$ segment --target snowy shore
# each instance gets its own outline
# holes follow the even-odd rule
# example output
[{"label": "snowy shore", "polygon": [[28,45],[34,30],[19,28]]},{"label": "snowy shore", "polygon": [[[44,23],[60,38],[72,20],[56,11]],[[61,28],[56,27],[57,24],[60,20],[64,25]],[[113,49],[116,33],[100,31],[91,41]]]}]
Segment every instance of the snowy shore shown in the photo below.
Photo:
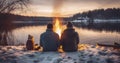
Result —
[{"label": "snowy shore", "polygon": [[112,48],[103,47],[91,45],[85,44],[81,44],[83,45],[79,45],[79,50],[76,52],[49,52],[33,51],[29,51],[25,50],[25,46],[5,46],[7,47],[0,46],[0,63],[120,63],[120,51],[118,50],[116,50]]}]

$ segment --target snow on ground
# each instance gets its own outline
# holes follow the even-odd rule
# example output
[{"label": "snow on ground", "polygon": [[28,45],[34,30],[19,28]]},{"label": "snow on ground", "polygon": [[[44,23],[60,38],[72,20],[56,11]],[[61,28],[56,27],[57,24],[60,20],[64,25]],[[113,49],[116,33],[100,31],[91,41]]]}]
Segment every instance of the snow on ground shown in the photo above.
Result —
[{"label": "snow on ground", "polygon": [[0,46],[0,63],[120,63],[120,51],[118,50],[116,50],[112,48],[103,47],[91,45],[84,44],[80,44],[82,45],[79,45],[79,50],[76,52],[49,52],[33,51],[29,51],[25,50],[25,47],[23,46],[5,46],[7,47]]}]

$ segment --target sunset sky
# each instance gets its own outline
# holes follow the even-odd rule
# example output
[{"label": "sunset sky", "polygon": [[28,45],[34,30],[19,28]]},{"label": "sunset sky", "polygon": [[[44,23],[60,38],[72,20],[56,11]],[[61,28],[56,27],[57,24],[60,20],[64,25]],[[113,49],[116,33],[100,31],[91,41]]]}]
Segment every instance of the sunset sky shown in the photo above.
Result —
[{"label": "sunset sky", "polygon": [[54,16],[55,13],[59,13],[61,17],[62,16],[71,16],[76,13],[82,12],[95,9],[106,8],[111,8],[115,7],[116,8],[120,8],[120,0],[31,0],[31,2],[28,7],[28,8],[23,11],[21,11],[15,12],[23,15],[34,16]]}]

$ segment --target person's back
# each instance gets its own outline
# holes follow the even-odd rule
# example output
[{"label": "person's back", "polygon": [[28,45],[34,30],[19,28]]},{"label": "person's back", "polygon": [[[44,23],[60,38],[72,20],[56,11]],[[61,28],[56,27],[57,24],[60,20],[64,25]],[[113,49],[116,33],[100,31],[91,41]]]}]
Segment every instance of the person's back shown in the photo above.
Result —
[{"label": "person's back", "polygon": [[40,40],[40,44],[43,48],[43,51],[57,51],[59,46],[59,35],[57,33],[53,32],[52,28],[51,27],[50,29],[48,24],[48,29],[46,30],[47,31],[42,34],[41,35]]},{"label": "person's back", "polygon": [[62,32],[61,40],[61,44],[63,48],[63,50],[68,52],[77,51],[78,47],[79,39],[78,33],[76,32],[75,31],[72,27],[72,25],[70,28],[68,24],[68,27],[66,30],[64,30],[63,34]]}]

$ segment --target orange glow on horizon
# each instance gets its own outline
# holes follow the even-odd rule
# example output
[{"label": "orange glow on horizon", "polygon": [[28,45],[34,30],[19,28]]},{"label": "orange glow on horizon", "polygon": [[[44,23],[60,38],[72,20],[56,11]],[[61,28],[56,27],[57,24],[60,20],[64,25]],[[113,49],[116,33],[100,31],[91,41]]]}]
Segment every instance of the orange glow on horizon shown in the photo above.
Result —
[{"label": "orange glow on horizon", "polygon": [[55,19],[54,17],[54,29],[53,29],[59,36],[60,38],[63,30],[62,27],[62,23],[60,18],[56,17]]}]

